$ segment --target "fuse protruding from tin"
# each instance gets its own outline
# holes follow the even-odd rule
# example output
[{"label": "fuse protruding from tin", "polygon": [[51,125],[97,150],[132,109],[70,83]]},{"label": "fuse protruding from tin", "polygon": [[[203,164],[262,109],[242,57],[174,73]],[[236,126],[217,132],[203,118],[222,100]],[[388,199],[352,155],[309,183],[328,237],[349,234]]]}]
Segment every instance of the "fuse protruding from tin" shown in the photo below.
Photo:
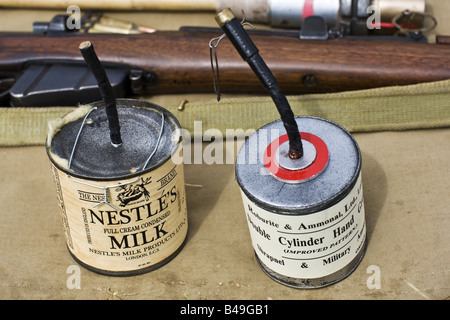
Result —
[{"label": "fuse protruding from tin", "polygon": [[289,139],[289,157],[292,159],[300,159],[303,155],[303,149],[302,142],[298,126],[295,120],[294,114],[286,98],[279,87],[277,82],[274,76],[260,55],[258,49],[244,29],[241,23],[236,18],[231,9],[225,8],[217,14],[216,19],[217,22],[243,59],[247,62],[255,74],[271,96],[277,108]]},{"label": "fuse protruding from tin", "polygon": [[111,85],[105,70],[101,64],[92,44],[90,41],[84,41],[79,46],[80,51],[90,70],[96,78],[104,103],[109,125],[111,144],[115,147],[119,147],[122,143],[120,128],[119,118],[117,110],[115,96]]}]

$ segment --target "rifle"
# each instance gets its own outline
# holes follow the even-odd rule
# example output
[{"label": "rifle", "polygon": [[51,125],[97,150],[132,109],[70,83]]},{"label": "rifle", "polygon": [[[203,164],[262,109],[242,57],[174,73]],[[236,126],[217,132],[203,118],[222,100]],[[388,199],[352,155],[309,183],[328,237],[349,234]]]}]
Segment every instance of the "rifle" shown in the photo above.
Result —
[{"label": "rifle", "polygon": [[[100,59],[106,70],[117,97],[144,94],[187,93],[213,93],[213,79],[209,44],[211,39],[221,35],[221,31],[176,31],[159,31],[137,35],[72,33],[55,36],[46,36],[27,33],[0,33],[0,87],[5,91],[0,95],[1,105],[22,106],[72,105],[100,100],[98,89],[81,56],[78,47],[81,42],[87,40],[92,42]],[[450,79],[450,45],[395,41],[373,41],[349,38],[322,40],[302,40],[290,33],[282,34],[269,32],[250,34],[260,53],[275,76],[284,94],[294,94],[345,91],[397,85],[405,85]],[[263,86],[241,58],[228,40],[223,39],[217,49],[218,64],[220,72],[220,88],[221,92],[248,93],[266,92]]]}]

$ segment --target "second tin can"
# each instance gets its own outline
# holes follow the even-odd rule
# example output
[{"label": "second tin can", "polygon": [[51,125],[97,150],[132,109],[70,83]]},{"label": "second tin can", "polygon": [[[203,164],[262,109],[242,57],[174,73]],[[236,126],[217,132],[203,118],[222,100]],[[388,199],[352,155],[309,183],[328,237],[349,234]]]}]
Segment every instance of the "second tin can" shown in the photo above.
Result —
[{"label": "second tin can", "polygon": [[304,151],[304,155],[301,159],[293,160],[288,157],[289,141],[281,121],[276,121],[263,127],[250,136],[240,150],[236,162],[236,178],[240,187],[251,238],[257,261],[267,275],[280,283],[297,288],[317,288],[332,284],[348,276],[359,264],[365,252],[365,240],[366,236],[364,204],[361,175],[361,156],[359,148],[355,140],[345,129],[334,123],[323,119],[311,117],[297,117],[296,121],[300,129]]}]

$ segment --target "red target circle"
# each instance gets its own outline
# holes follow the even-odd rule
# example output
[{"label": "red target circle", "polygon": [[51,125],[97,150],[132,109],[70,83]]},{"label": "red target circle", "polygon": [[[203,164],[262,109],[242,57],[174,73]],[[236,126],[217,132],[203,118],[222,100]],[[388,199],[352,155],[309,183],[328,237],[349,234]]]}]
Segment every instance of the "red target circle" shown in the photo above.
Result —
[{"label": "red target circle", "polygon": [[[300,132],[302,140],[306,140],[313,144],[316,150],[316,157],[312,163],[305,168],[294,170],[284,169],[278,162],[276,155],[278,148],[284,143],[288,141],[288,135],[286,134],[277,138],[269,144],[264,153],[264,165],[269,173],[282,180],[294,182],[300,182],[312,178],[324,170],[328,162],[329,154],[327,146],[323,140],[313,134],[305,132]],[[277,149],[273,150],[276,146]]]}]

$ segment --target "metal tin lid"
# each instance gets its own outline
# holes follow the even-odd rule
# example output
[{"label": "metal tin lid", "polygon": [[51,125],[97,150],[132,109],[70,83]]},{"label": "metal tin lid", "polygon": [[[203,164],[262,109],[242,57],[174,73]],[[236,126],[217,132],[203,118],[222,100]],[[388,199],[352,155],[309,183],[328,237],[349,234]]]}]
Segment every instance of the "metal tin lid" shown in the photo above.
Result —
[{"label": "metal tin lid", "polygon": [[309,152],[311,143],[316,154],[310,157],[305,153],[306,163],[298,163],[298,170],[289,163],[285,164],[277,159],[283,155],[283,149],[285,130],[281,121],[275,121],[261,128],[249,137],[239,151],[236,162],[236,178],[239,185],[248,198],[264,209],[273,211],[280,214],[308,214],[316,212],[330,206],[344,197],[355,183],[361,168],[361,158],[359,148],[355,140],[345,129],[330,121],[313,117],[295,117],[302,134],[302,140],[307,140],[305,152]]},{"label": "metal tin lid", "polygon": [[55,158],[60,158],[68,161],[70,167],[61,169],[77,177],[99,180],[111,180],[119,178],[127,178],[155,168],[168,160],[177,149],[178,145],[181,141],[181,135],[180,126],[176,118],[167,110],[157,105],[148,102],[130,99],[117,99],[117,106],[123,143],[119,148],[111,145],[109,128],[103,102],[97,102],[92,104],[93,109],[85,120],[83,117],[65,124],[55,133],[51,140],[51,145],[47,146],[49,155],[55,164]]}]

